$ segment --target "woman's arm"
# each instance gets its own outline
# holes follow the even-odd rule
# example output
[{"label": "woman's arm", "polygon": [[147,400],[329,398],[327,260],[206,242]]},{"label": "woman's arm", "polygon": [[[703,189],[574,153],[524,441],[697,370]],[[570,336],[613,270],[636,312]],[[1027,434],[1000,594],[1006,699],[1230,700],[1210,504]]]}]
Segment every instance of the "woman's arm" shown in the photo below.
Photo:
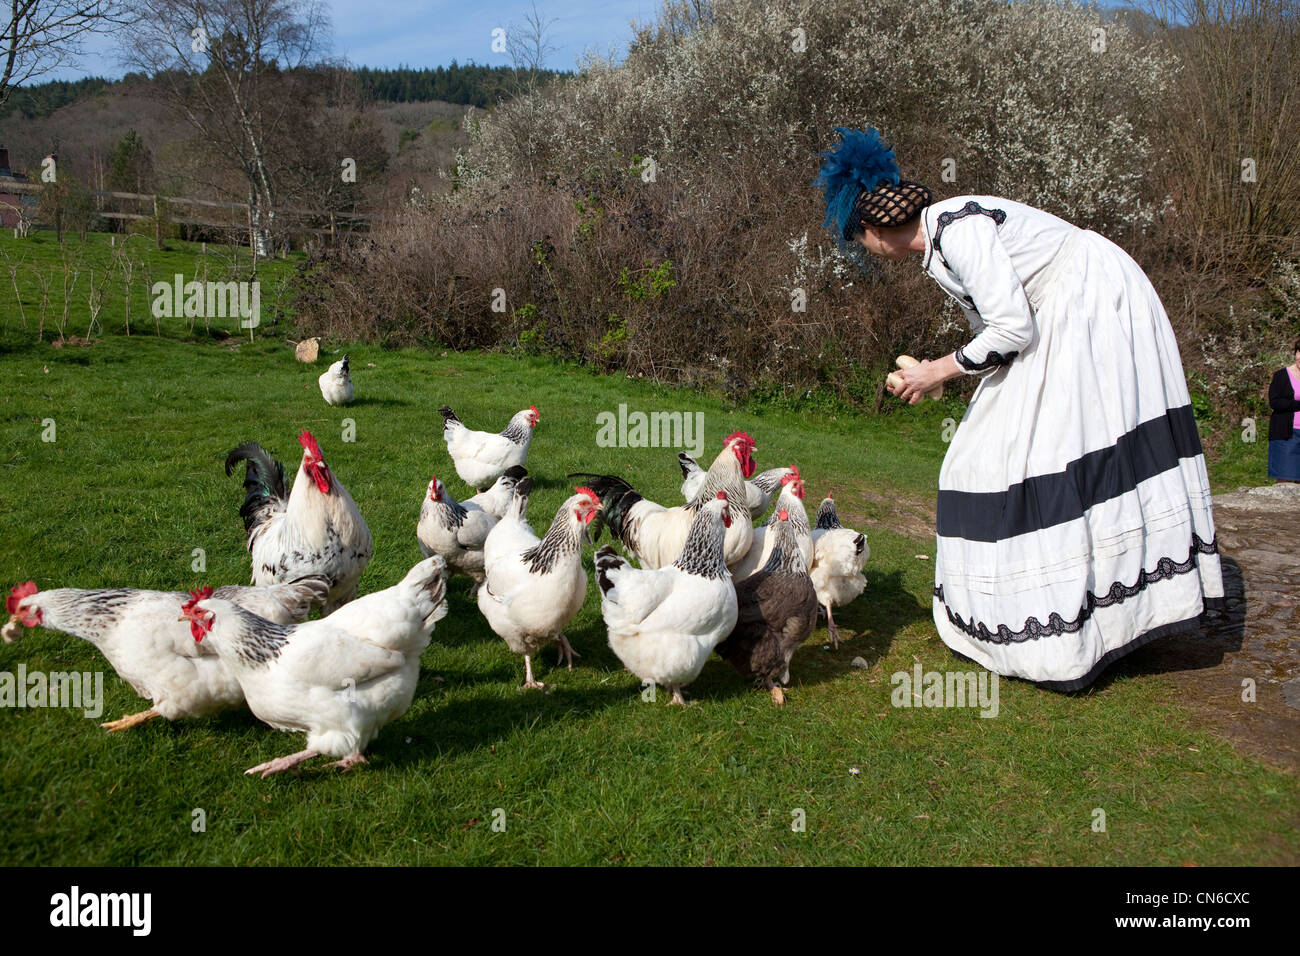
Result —
[{"label": "woman's arm", "polygon": [[1021,281],[999,237],[997,223],[987,215],[972,215],[950,224],[943,233],[941,255],[949,268],[961,281],[983,327],[971,341],[953,353],[898,372],[904,383],[901,388],[888,387],[890,392],[911,405],[920,401],[924,393],[945,381],[963,374],[986,374],[1011,361],[1034,339],[1035,327],[1033,313]]},{"label": "woman's arm", "polygon": [[1021,280],[1000,238],[998,223],[988,215],[974,214],[951,222],[942,233],[940,254],[950,270],[960,281],[983,326],[977,335],[953,354],[954,362],[959,371],[968,374],[987,373],[1011,362],[1034,338],[1036,327],[1033,313]]},{"label": "woman's arm", "polygon": [[1283,413],[1300,411],[1300,402],[1295,399],[1289,376],[1285,368],[1275,374],[1271,382],[1268,395],[1269,405],[1274,412]]}]

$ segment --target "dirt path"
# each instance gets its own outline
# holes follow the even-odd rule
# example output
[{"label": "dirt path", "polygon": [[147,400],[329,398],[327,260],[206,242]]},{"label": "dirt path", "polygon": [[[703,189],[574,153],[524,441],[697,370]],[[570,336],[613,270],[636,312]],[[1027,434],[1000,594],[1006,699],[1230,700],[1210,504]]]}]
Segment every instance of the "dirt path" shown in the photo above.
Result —
[{"label": "dirt path", "polygon": [[[1157,641],[1116,664],[1094,685],[1099,691],[1118,674],[1158,674],[1184,688],[1184,702],[1207,728],[1231,741],[1238,749],[1294,773],[1300,770],[1300,559],[1300,485],[1276,485],[1219,495],[1214,498],[1214,512],[1225,577],[1226,610],[1208,615],[1202,630]],[[845,522],[857,518],[867,532],[880,527],[923,541],[933,541],[934,502],[897,494],[885,495],[856,491],[844,496]]]},{"label": "dirt path", "polygon": [[[1224,612],[1207,616],[1205,630],[1156,642],[1132,655],[1127,666],[1142,672],[1159,672],[1188,689],[1184,701],[1214,731],[1230,740],[1237,748],[1295,773],[1300,767],[1300,621],[1300,485],[1283,485],[1235,491],[1214,498],[1214,513],[1224,571],[1227,607]],[[1249,682],[1253,682],[1254,699],[1250,701]]]}]

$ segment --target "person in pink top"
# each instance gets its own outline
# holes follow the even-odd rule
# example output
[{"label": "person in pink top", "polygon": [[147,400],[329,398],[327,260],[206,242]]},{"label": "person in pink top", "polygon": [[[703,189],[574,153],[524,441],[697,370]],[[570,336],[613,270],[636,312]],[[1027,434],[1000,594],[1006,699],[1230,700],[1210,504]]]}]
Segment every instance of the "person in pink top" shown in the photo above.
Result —
[{"label": "person in pink top", "polygon": [[1269,387],[1268,398],[1272,413],[1269,426],[1268,476],[1280,482],[1300,482],[1300,338],[1294,342],[1294,363],[1275,372]]}]

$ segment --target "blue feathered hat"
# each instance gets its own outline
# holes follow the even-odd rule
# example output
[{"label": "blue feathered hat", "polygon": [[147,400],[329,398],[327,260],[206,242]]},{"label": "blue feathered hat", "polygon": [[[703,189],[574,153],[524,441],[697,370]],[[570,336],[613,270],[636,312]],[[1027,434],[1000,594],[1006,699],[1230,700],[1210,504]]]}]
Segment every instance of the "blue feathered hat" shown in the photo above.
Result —
[{"label": "blue feathered hat", "polygon": [[[847,240],[852,238],[864,218],[874,225],[889,226],[905,223],[930,201],[930,192],[921,185],[900,180],[900,171],[892,148],[885,145],[878,130],[872,127],[861,130],[835,127],[842,140],[837,148],[820,154],[825,159],[813,184],[824,190],[826,206],[825,228],[832,228],[836,235]],[[863,209],[858,203],[866,194],[874,200]]]}]

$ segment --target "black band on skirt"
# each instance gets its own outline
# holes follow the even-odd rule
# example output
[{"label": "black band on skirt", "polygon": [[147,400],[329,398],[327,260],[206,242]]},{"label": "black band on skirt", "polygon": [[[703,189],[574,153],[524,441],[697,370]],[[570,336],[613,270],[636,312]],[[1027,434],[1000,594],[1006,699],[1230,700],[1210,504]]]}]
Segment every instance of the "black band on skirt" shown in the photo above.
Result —
[{"label": "black band on skirt", "polygon": [[1191,404],[1168,410],[1165,415],[1140,424],[1106,448],[1090,452],[1069,463],[1063,472],[1029,478],[1001,492],[965,492],[941,489],[938,496],[937,533],[941,536],[993,543],[1081,518],[1089,508],[1136,489],[1139,483],[1177,466],[1180,459],[1198,456],[1202,451]]}]

